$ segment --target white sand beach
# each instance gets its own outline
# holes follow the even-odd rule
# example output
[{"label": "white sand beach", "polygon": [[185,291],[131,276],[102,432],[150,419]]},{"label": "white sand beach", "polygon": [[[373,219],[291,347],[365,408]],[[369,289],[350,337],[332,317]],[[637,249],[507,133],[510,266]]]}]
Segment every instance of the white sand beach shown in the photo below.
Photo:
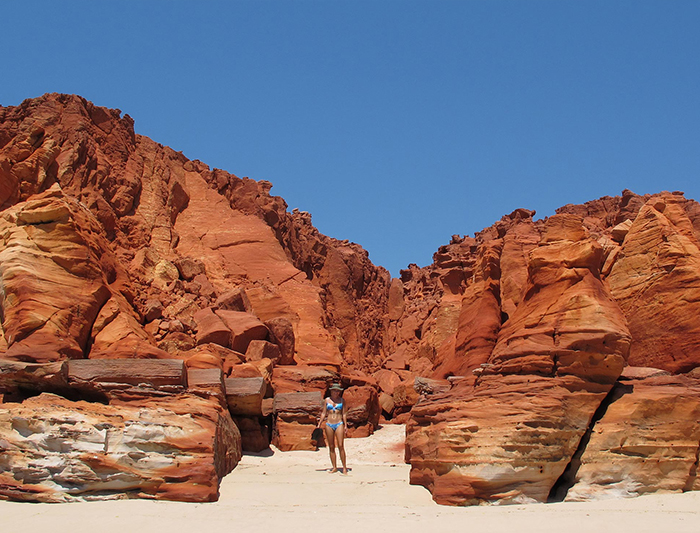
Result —
[{"label": "white sand beach", "polygon": [[347,440],[350,475],[330,474],[327,449],[316,452],[280,452],[274,449],[268,457],[246,455],[236,469],[222,481],[220,499],[217,503],[199,504],[141,500],[122,500],[64,504],[31,504],[0,502],[1,530],[28,533],[55,533],[167,531],[173,533],[196,531],[276,531],[295,532],[334,530],[423,532],[427,531],[550,532],[653,532],[700,533],[700,492],[643,496],[639,498],[582,503],[542,504],[456,508],[436,505],[426,489],[408,484],[409,466],[403,463],[403,426],[386,426],[369,438]]}]

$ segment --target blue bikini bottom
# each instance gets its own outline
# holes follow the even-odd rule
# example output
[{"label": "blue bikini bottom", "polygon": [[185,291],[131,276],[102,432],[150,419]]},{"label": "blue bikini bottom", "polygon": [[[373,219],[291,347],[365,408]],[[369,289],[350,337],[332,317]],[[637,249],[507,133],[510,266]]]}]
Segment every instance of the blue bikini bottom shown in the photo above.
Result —
[{"label": "blue bikini bottom", "polygon": [[335,431],[339,426],[343,424],[342,420],[341,422],[336,423],[332,423],[326,422],[326,425],[330,428]]}]

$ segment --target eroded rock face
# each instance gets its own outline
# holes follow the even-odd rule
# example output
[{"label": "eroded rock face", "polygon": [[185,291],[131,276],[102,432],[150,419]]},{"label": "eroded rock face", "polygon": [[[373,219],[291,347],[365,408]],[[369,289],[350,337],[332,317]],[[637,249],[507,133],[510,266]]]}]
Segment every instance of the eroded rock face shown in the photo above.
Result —
[{"label": "eroded rock face", "polygon": [[2,437],[2,453],[0,457],[0,498],[23,501],[62,502],[80,499],[101,499],[130,496],[185,501],[215,501],[218,497],[218,482],[221,477],[232,470],[240,458],[240,434],[227,412],[217,404],[189,394],[166,400],[149,400],[116,405],[69,401],[54,395],[45,393],[19,404],[0,404],[0,433]]},{"label": "eroded rock face", "polygon": [[700,312],[700,242],[687,208],[689,203],[681,195],[661,194],[648,201],[631,224],[607,279],[612,293],[627,317],[630,329],[635,339],[630,356],[630,364],[643,367],[650,366],[676,372],[687,372],[699,365],[698,352],[700,348],[700,324],[697,319]]},{"label": "eroded rock face", "polygon": [[407,435],[407,454],[412,465],[411,482],[428,486],[439,503],[470,504],[486,501],[546,501],[550,492],[570,461],[597,408],[621,373],[629,351],[630,337],[624,317],[599,278],[602,249],[582,227],[579,217],[562,214],[549,219],[544,226],[541,241],[529,254],[527,286],[523,299],[500,331],[495,345],[478,381],[422,402],[414,407]]},{"label": "eroded rock face", "polygon": [[615,387],[603,416],[594,426],[590,438],[579,460],[580,464],[575,474],[572,487],[566,495],[566,501],[583,501],[604,498],[627,497],[662,491],[678,492],[700,488],[697,472],[700,444],[700,378],[659,373],[646,378],[621,380]]},{"label": "eroded rock face", "polygon": [[[456,237],[435,256],[435,263],[424,269],[411,268],[403,273],[403,291],[414,298],[404,304],[416,310],[398,320],[397,354],[434,354],[433,374],[437,377],[454,376],[450,392],[422,398],[413,409],[408,427],[407,456],[413,464],[411,482],[426,485],[440,503],[465,504],[487,501],[510,502],[555,499],[589,499],[659,490],[690,490],[695,487],[698,420],[692,412],[694,383],[683,377],[639,383],[639,393],[626,394],[612,404],[601,421],[597,418],[620,389],[617,380],[626,363],[687,373],[700,365],[694,344],[700,340],[695,323],[695,280],[700,272],[696,264],[699,221],[697,204],[674,192],[642,197],[624,190],[622,198],[604,198],[579,206],[566,206],[547,221],[531,221],[531,212],[517,211],[470,239]],[[461,296],[461,311],[455,336],[439,344],[426,339],[426,332],[437,325],[429,319],[454,301],[456,287]],[[608,428],[619,410],[648,412],[643,406],[646,398],[658,398],[668,423],[655,422],[652,408],[649,432],[633,418],[616,431]],[[653,466],[661,449],[674,449],[678,436],[673,427],[685,435],[681,449],[670,453],[667,472]],[[620,459],[620,441],[643,442],[637,459]],[[691,413],[671,406],[683,396]],[[605,462],[620,464],[606,474]],[[542,447],[535,433],[547,443]],[[411,339],[411,331],[422,332]]]},{"label": "eroded rock face", "polygon": [[6,347],[3,357],[7,359],[38,362],[45,362],[84,357],[93,324],[103,306],[110,297],[110,291],[102,273],[99,260],[79,227],[76,214],[79,207],[66,201],[57,188],[30,201],[4,211],[0,220],[0,232],[2,239],[0,246],[0,278],[2,285],[3,330]]},{"label": "eroded rock face", "polygon": [[529,253],[527,293],[524,299],[510,318],[502,327],[485,373],[563,376],[572,375],[596,383],[612,385],[619,376],[627,358],[631,339],[624,316],[600,278],[599,270],[602,259],[602,247],[581,231],[581,224],[577,217],[562,214],[550,218],[544,226],[544,233],[540,245]]},{"label": "eroded rock face", "polygon": [[[90,350],[105,357],[171,357],[199,342],[211,342],[206,333],[198,333],[194,314],[211,307],[221,312],[245,312],[275,324],[291,324],[292,331],[278,326],[283,362],[342,366],[346,360],[367,368],[383,355],[383,330],[375,326],[383,320],[389,277],[386,271],[371,264],[365,251],[353,243],[333,240],[318,233],[306,213],[287,212],[283,199],[269,195],[271,185],[213,170],[133,132],[133,120],[119,111],[97,107],[77,96],[50,94],[1,111],[0,122],[0,198],[4,211],[5,257],[7,312],[4,329],[9,337],[9,357],[22,358],[25,344],[42,357],[37,348],[43,341],[63,358],[90,357]],[[63,286],[88,298],[70,311],[62,303],[52,304],[46,293]],[[42,312],[26,311],[27,305],[39,308],[39,303],[16,305],[10,277],[19,285],[21,276],[27,301],[42,300]],[[56,186],[68,204],[42,198],[28,199]],[[21,265],[29,262],[44,264],[31,284]],[[157,343],[162,351],[137,352],[138,345]],[[175,333],[159,327],[177,321],[185,327]],[[37,329],[43,317],[58,309],[50,322]],[[123,346],[124,353],[109,352],[108,346]],[[65,346],[58,347],[54,340],[64,338]],[[79,287],[69,273],[81,278]],[[68,321],[72,330],[64,333]],[[192,338],[190,346],[182,336]]]},{"label": "eroded rock face", "polygon": [[[6,421],[31,415],[37,433],[18,432],[8,421],[0,432],[0,444],[10,450],[0,471],[2,497],[39,501],[85,498],[94,493],[207,501],[216,496],[218,480],[240,457],[241,439],[229,414],[233,411],[247,450],[261,450],[272,439],[282,449],[313,449],[310,434],[329,384],[339,382],[347,389],[351,435],[368,435],[379,422],[408,422],[407,455],[412,464],[411,482],[426,485],[440,503],[544,501],[550,498],[581,499],[658,490],[697,490],[696,368],[700,365],[700,327],[697,323],[700,280],[700,205],[677,192],[640,196],[628,191],[579,205],[566,205],[548,220],[535,220],[533,211],[518,209],[472,237],[455,235],[424,269],[412,264],[394,280],[356,244],[323,236],[313,227],[309,213],[288,210],[283,200],[270,194],[271,184],[214,170],[134,132],[131,118],[74,96],[51,94],[0,110],[0,402]],[[172,436],[185,426],[202,439],[167,443],[187,450],[187,466],[179,478],[163,458],[110,449],[93,467],[77,451],[91,448],[107,426],[141,446],[129,432],[139,408],[147,418],[163,412],[162,435]],[[70,419],[80,416],[85,430],[66,438],[66,458],[49,449]],[[34,471],[28,466],[34,459],[57,466]],[[47,398],[56,399],[58,418],[50,418]],[[609,476],[602,475],[606,461],[616,464]],[[33,451],[28,441],[43,443]],[[104,459],[120,464],[105,468]]]},{"label": "eroded rock face", "polygon": [[[231,405],[245,431],[248,450],[269,443],[270,410],[249,399],[272,392],[272,371],[276,364],[328,367],[335,373],[348,365],[371,368],[383,354],[383,316],[389,277],[385,270],[374,266],[360,246],[320,235],[306,213],[287,212],[283,199],[269,195],[271,185],[211,169],[134,132],[132,119],[118,110],[102,109],[77,96],[51,94],[0,110],[0,318],[0,398],[7,413],[18,413],[34,404],[27,397],[44,392],[76,400],[110,401],[109,409],[96,403],[93,416],[116,416],[122,408],[127,422],[140,402],[158,403],[157,409],[179,409],[177,416],[164,416],[163,433],[168,435],[182,425],[178,417],[186,416],[182,395],[191,394],[228,411]],[[145,467],[127,483],[110,482],[119,472],[100,477],[79,466],[86,477],[74,476],[71,490],[25,490],[33,482],[20,475],[30,460],[23,443],[3,468],[22,481],[4,496],[21,499],[71,499],[97,491],[205,501],[216,496],[221,469],[215,457],[240,454],[240,438],[223,438],[226,423],[215,422],[200,430],[218,444],[197,451],[196,467],[183,469],[182,477]],[[38,406],[32,415],[47,434],[34,439],[54,438],[48,408]],[[261,385],[256,392],[224,388],[223,372],[229,380],[252,380]],[[132,381],[116,366],[121,359],[160,360],[132,368]],[[85,430],[69,446],[78,450],[94,430]],[[303,380],[287,379],[287,388],[303,391]],[[51,484],[52,468],[40,482]]]},{"label": "eroded rock face", "polygon": [[597,405],[605,396],[604,392],[598,393],[575,389],[584,385],[578,378],[548,378],[532,375],[527,377],[513,375],[504,377],[487,376],[475,387],[458,388],[414,407],[407,429],[407,456],[412,466],[411,483],[427,486],[438,503],[454,505],[467,505],[485,502],[522,503],[547,500],[550,491],[570,461]]}]

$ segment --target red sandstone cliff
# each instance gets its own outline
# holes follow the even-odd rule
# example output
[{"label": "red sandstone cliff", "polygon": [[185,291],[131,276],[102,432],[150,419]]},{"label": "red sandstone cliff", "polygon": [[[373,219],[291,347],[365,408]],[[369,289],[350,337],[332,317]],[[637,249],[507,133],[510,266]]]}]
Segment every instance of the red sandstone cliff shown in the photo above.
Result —
[{"label": "red sandstone cliff", "polygon": [[[329,379],[367,388],[361,369],[373,369],[383,357],[383,324],[389,273],[373,265],[361,246],[320,235],[307,213],[289,213],[283,199],[269,195],[271,185],[212,169],[134,132],[132,119],[116,110],[103,109],[77,96],[49,94],[0,111],[0,274],[3,330],[0,335],[0,386],[6,413],[21,410],[23,416],[43,418],[54,400],[44,394],[111,402],[109,407],[80,407],[75,416],[95,416],[95,424],[132,427],[134,414],[145,400],[173,413],[171,425],[178,426],[194,395],[208,399],[201,408],[213,422],[211,443],[197,447],[189,474],[207,467],[206,491],[187,491],[152,468],[150,457],[127,466],[135,472],[131,483],[113,484],[121,469],[105,474],[102,467],[73,456],[69,461],[81,462],[82,473],[50,485],[51,470],[36,476],[37,488],[23,475],[25,461],[45,461],[51,450],[33,449],[8,426],[0,431],[8,434],[0,495],[20,499],[63,500],[103,491],[136,492],[165,498],[207,500],[216,498],[216,478],[233,468],[242,450],[262,449],[270,443],[273,413],[268,404],[285,367],[299,367],[291,386],[298,390],[318,365]],[[184,362],[168,387],[135,386],[109,361],[134,358]],[[95,372],[110,387],[83,387],[72,376],[75,360],[94,360]],[[279,437],[293,447],[311,447],[309,423]],[[131,448],[111,450],[106,440],[103,447],[111,462],[124,462]],[[350,431],[371,432],[379,421],[358,417]],[[376,393],[366,392],[367,412],[378,412]],[[176,439],[168,445],[187,449],[192,443]],[[81,476],[95,481],[71,488]],[[80,443],[67,443],[65,449],[81,448]],[[41,426],[44,439],[54,430]],[[164,445],[160,458],[168,456],[169,447]],[[15,404],[42,392],[38,399]],[[223,441],[214,435],[234,433]],[[222,463],[222,453],[234,459]]]},{"label": "red sandstone cliff", "polygon": [[2,321],[0,338],[0,498],[37,501],[63,501],[129,494],[144,497],[205,501],[217,498],[218,479],[235,466],[243,450],[260,451],[272,441],[281,449],[309,449],[320,400],[331,382],[342,380],[353,408],[349,431],[354,436],[368,435],[383,419],[407,423],[407,458],[412,464],[411,481],[429,487],[437,501],[450,504],[592,498],[602,494],[631,495],[657,490],[697,490],[700,326],[700,205],[676,192],[641,197],[630,192],[563,208],[547,220],[533,220],[534,212],[520,208],[472,237],[454,236],[425,269],[412,265],[396,280],[370,262],[361,246],[320,235],[307,213],[290,212],[282,199],[270,195],[271,184],[211,169],[134,132],[131,118],[74,96],[52,94],[0,110],[0,274]]},{"label": "red sandstone cliff", "polygon": [[[382,352],[382,329],[375,326],[381,323],[389,273],[371,264],[365,251],[356,245],[322,236],[311,224],[310,215],[298,212],[288,213],[283,199],[269,195],[271,185],[215,170],[134,133],[132,118],[117,111],[98,107],[77,96],[49,95],[0,111],[0,203],[7,209],[51,188],[52,203],[74,202],[69,221],[81,233],[89,218],[92,239],[101,241],[98,245],[85,240],[85,245],[113,258],[101,284],[112,293],[124,294],[138,320],[122,329],[143,338],[142,326],[152,335],[165,331],[160,348],[174,356],[195,344],[193,317],[197,310],[216,305],[217,298],[234,288],[245,290],[250,309],[261,320],[286,316],[295,325],[297,362],[324,363],[340,366],[344,360],[368,367]],[[68,357],[90,357],[94,346],[79,338],[80,350],[64,354]],[[179,320],[185,329],[174,336],[161,322]],[[81,325],[89,331],[95,319],[89,314]],[[11,354],[20,349],[13,339],[7,347]],[[106,302],[98,300],[93,306],[98,312]]]},{"label": "red sandstone cliff", "polygon": [[[391,288],[405,295],[403,301],[389,300],[397,311],[390,316],[388,365],[401,364],[425,377],[450,378],[454,386],[438,394],[426,395],[412,409],[407,432],[407,457],[413,466],[411,482],[427,486],[440,503],[465,504],[487,501],[538,501],[593,498],[603,494],[631,495],[657,490],[686,490],[696,486],[700,428],[692,407],[697,401],[700,330],[699,204],[678,193],[661,193],[643,198],[625,190],[621,198],[604,198],[579,206],[565,206],[548,220],[532,221],[532,213],[520,209],[471,238],[454,237],[452,243],[439,249],[432,266],[408,268]],[[676,381],[630,381],[622,372],[626,365],[686,375]],[[664,478],[652,465],[654,456],[673,464],[674,480]],[[642,423],[655,397],[670,406]],[[611,423],[618,423],[616,434],[603,441],[595,437]],[[627,423],[607,421],[621,410],[631,418]],[[681,425],[686,436],[680,445],[674,428]],[[672,407],[679,401],[688,403],[685,411]],[[620,466],[606,475],[606,462]],[[648,455],[649,461],[636,461],[631,458]]]}]

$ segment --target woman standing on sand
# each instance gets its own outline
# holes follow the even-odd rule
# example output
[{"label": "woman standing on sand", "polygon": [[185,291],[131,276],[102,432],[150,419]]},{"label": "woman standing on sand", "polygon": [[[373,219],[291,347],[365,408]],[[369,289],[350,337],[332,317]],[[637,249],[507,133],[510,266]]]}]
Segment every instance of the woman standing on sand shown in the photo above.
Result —
[{"label": "woman standing on sand", "polygon": [[343,475],[348,473],[344,443],[345,433],[347,425],[347,407],[342,398],[342,387],[338,384],[333,384],[330,388],[330,398],[325,399],[320,420],[317,426],[324,429],[332,466],[331,473],[338,472],[335,448],[337,443],[337,445],[343,467],[342,471]]}]

